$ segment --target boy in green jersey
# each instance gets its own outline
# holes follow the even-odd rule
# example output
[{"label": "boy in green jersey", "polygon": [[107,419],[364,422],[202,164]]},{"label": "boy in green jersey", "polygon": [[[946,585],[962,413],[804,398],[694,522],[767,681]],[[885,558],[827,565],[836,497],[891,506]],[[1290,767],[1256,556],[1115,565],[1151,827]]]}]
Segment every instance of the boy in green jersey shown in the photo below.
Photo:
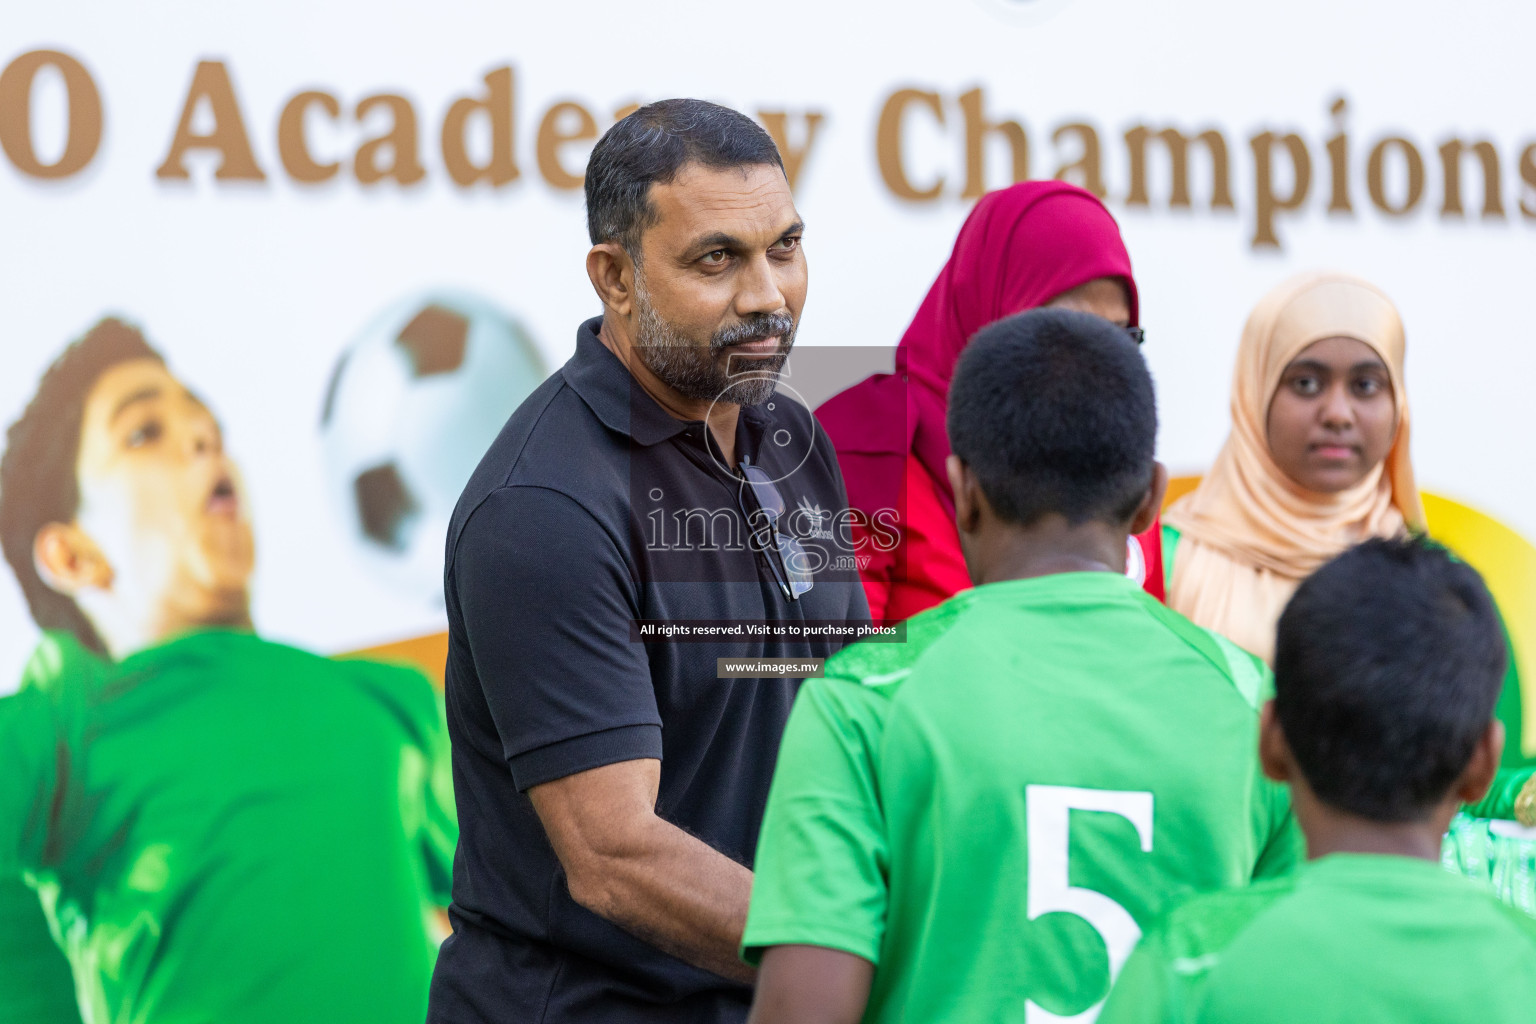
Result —
[{"label": "boy in green jersey", "polygon": [[1328,563],[1302,584],[1279,619],[1275,666],[1276,696],[1263,712],[1260,757],[1270,777],[1289,782],[1310,860],[1292,877],[1193,899],[1174,910],[1146,936],[1124,970],[1099,1023],[1318,1024],[1401,1021],[1416,1024],[1512,1024],[1536,1020],[1536,922],[1439,866],[1441,837],[1460,804],[1480,798],[1499,766],[1504,731],[1494,714],[1504,675],[1505,645],[1494,605],[1476,572],[1422,539],[1368,541]]},{"label": "boy in green jersey", "polygon": [[948,464],[962,546],[975,587],[909,621],[906,644],[860,643],[827,661],[824,678],[805,682],[787,726],[762,830],[743,956],[762,965],[752,1019],[756,1024],[911,1021],[988,1024],[1090,1020],[1144,926],[1177,898],[1289,870],[1301,854],[1285,791],[1262,777],[1254,752],[1267,672],[1260,662],[1164,607],[1123,575],[1128,536],[1151,525],[1167,478],[1153,457],[1156,417],[1152,383],[1138,349],[1112,324],[1086,313],[1041,309],[1001,321],[979,332],[959,361],[950,392]]},{"label": "boy in green jersey", "polygon": [[[435,948],[431,907],[447,902],[454,825],[441,709],[427,679],[413,671],[362,662],[336,662],[262,640],[251,632],[248,589],[255,553],[248,506],[217,421],[131,326],[107,319],[59,356],[9,435],[0,468],[0,543],[44,636],[20,690],[0,703],[0,873],[11,886],[26,878],[70,964],[79,1012],[86,1022],[397,1022],[422,1020]],[[5,1005],[25,1004],[37,1024],[54,1020],[24,979],[10,978]],[[1,921],[16,947],[36,920]]]}]

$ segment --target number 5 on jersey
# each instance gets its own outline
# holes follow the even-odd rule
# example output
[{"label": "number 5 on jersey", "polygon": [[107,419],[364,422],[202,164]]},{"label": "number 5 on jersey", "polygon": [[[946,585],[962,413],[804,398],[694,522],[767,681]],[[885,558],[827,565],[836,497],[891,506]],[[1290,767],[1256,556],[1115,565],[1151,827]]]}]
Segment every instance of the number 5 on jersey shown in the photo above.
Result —
[{"label": "number 5 on jersey", "polygon": [[[1078,916],[1098,932],[1108,951],[1111,985],[1142,933],[1129,911],[1101,892],[1070,885],[1068,864],[1070,811],[1076,810],[1112,813],[1129,820],[1136,829],[1143,853],[1153,850],[1153,794],[1149,792],[1117,791],[1061,786],[1031,785],[1026,787],[1027,842],[1029,862],[1027,872],[1027,916],[1030,921],[1049,913],[1063,912]],[[1069,1021],[1078,1024],[1091,1024],[1097,1017],[1102,1001],[1073,1016],[1059,1016],[1031,1001],[1026,1002],[1026,1024],[1050,1024]]]}]

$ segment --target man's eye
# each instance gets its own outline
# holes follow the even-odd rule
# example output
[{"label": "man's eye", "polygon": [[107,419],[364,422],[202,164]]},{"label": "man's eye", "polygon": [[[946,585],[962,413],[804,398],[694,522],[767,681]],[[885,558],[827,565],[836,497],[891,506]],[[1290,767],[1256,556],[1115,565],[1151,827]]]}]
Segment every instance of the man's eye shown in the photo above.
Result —
[{"label": "man's eye", "polygon": [[127,442],[129,448],[137,448],[152,443],[161,437],[163,430],[161,423],[157,420],[150,420],[137,427],[128,435]]},{"label": "man's eye", "polygon": [[793,252],[800,245],[800,238],[797,236],[791,236],[780,240],[771,247],[771,251],[781,254]]},{"label": "man's eye", "polygon": [[701,262],[709,266],[716,266],[723,265],[729,254],[724,250],[715,250],[702,257]]}]

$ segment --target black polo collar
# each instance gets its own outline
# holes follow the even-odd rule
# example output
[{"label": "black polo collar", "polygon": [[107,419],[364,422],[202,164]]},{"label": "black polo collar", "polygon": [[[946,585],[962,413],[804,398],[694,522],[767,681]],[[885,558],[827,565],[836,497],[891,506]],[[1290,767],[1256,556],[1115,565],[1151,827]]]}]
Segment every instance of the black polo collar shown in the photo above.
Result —
[{"label": "black polo collar", "polygon": [[[595,317],[578,326],[576,352],[563,369],[564,378],[605,426],[632,439],[637,445],[650,446],[696,429],[690,435],[703,442],[702,421],[680,420],[670,415],[636,383],[628,368],[598,337],[603,318]],[[772,416],[759,405],[741,408],[740,419],[752,435],[752,448]]]},{"label": "black polo collar", "polygon": [[619,358],[603,344],[598,335],[603,319],[597,316],[578,326],[576,352],[563,370],[567,381],[604,425],[643,446],[653,445],[682,433],[689,424],[671,416],[636,384],[632,375]]}]

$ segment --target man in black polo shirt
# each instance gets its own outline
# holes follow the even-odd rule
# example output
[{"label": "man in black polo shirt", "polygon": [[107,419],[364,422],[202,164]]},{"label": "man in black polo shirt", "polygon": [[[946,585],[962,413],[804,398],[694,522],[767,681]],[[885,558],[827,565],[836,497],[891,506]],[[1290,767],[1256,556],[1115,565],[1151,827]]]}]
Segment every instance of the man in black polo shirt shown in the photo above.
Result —
[{"label": "man in black polo shirt", "polygon": [[[605,308],[578,329],[576,354],[517,409],[465,489],[449,529],[445,581],[450,633],[446,688],[461,836],[455,861],[451,937],[442,947],[432,985],[429,1020],[443,1022],[736,1022],[746,1018],[753,975],[736,957],[752,884],[750,865],[783,726],[798,678],[717,678],[717,659],[823,658],[852,638],[820,627],[867,621],[867,607],[847,546],[846,499],[832,448],[802,404],[776,392],[807,289],[800,223],[774,143],[762,129],[739,113],[694,99],[646,105],[614,126],[595,146],[587,170],[588,274]],[[701,619],[739,630],[696,643]],[[663,641],[650,629],[690,623],[693,635]]]}]

